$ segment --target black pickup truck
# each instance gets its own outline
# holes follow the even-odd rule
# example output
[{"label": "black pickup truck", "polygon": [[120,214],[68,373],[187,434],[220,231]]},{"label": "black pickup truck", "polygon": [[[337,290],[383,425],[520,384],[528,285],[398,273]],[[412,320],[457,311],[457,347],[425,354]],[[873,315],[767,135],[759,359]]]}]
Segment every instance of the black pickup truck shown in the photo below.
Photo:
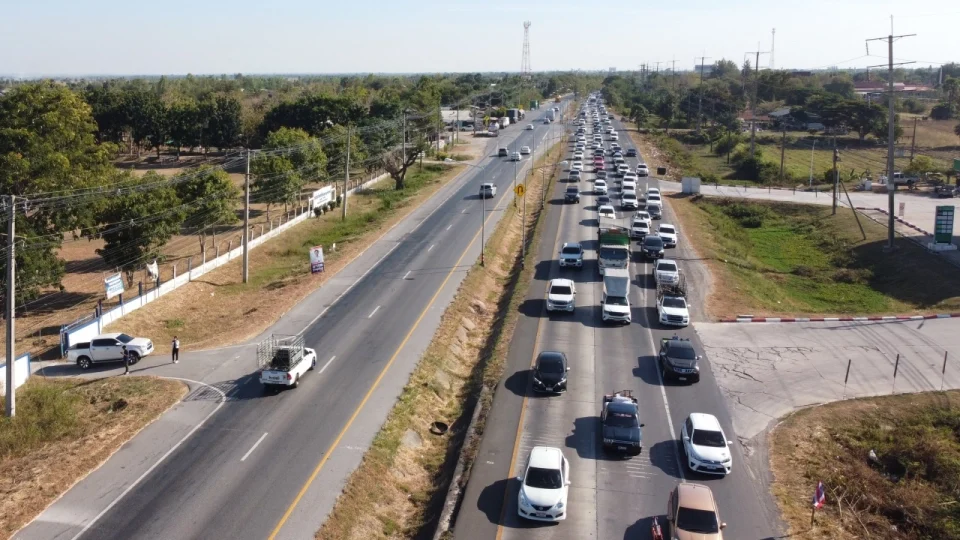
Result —
[{"label": "black pickup truck", "polygon": [[601,436],[604,449],[610,451],[621,452],[627,455],[639,455],[642,451],[642,433],[641,428],[645,425],[639,422],[639,412],[637,400],[628,389],[604,396],[601,413]]}]

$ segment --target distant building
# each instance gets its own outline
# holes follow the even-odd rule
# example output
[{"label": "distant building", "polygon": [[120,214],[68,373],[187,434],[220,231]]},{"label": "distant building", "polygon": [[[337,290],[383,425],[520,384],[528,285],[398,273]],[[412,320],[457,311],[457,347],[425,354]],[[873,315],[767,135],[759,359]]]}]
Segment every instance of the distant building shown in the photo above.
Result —
[{"label": "distant building", "polygon": [[701,73],[701,68],[703,76],[707,76],[711,74],[715,66],[713,63],[709,65],[695,65],[694,70],[697,74]]},{"label": "distant building", "polygon": [[[875,81],[859,81],[854,83],[855,91],[859,96],[879,96],[885,93],[890,89],[887,81],[877,80]],[[933,93],[934,89],[925,85],[920,85],[900,83],[894,82],[894,92],[900,95],[922,96]]]}]

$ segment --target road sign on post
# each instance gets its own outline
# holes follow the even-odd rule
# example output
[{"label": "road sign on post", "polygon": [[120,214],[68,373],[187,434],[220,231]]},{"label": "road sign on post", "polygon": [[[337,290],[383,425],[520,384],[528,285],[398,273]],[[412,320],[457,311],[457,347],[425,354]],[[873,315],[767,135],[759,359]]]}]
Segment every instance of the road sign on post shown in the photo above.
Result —
[{"label": "road sign on post", "polygon": [[518,184],[515,189],[516,196],[520,197],[524,197],[523,196],[525,192],[525,188],[524,184]]},{"label": "road sign on post", "polygon": [[936,213],[934,231],[934,242],[937,244],[951,244],[952,240],[955,206],[936,206]]}]

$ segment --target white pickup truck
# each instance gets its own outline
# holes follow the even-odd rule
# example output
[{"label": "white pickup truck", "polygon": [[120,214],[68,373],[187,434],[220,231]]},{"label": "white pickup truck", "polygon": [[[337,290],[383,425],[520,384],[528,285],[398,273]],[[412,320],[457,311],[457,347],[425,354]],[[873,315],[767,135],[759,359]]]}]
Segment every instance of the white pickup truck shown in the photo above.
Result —
[{"label": "white pickup truck", "polygon": [[150,339],[133,337],[122,333],[108,333],[95,336],[88,342],[79,342],[72,345],[67,349],[67,357],[69,362],[74,363],[84,370],[90,369],[96,363],[119,362],[123,360],[123,349],[125,345],[131,358],[131,364],[135,364],[142,358],[154,352],[154,345]]},{"label": "white pickup truck", "polygon": [[272,336],[266,339],[258,345],[258,363],[260,367],[260,381],[265,390],[280,387],[290,387],[295,388],[299,386],[300,379],[306,372],[315,368],[317,360],[317,356],[315,350],[303,346],[303,336],[297,336]]}]

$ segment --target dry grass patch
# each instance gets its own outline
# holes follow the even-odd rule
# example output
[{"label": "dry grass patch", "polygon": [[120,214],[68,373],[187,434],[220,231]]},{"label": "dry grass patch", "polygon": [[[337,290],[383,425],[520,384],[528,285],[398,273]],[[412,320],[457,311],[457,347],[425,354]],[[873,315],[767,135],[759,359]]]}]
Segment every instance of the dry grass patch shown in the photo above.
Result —
[{"label": "dry grass patch", "polygon": [[[177,335],[187,349],[210,348],[243,341],[256,335],[272,324],[283,314],[337,273],[392,226],[401,220],[458,173],[461,168],[427,163],[421,173],[415,166],[408,175],[406,189],[397,192],[390,178],[348,199],[348,218],[343,222],[339,208],[320,217],[309,219],[250,253],[250,280],[246,285],[241,282],[242,259],[238,258],[167,295],[111,325],[110,330],[151,337],[161,353],[167,352],[173,335]],[[325,249],[325,273],[310,274],[308,248],[322,244]],[[336,252],[330,249],[336,243]]]},{"label": "dry grass patch", "polygon": [[[438,330],[391,413],[357,470],[352,474],[333,511],[316,535],[317,539],[336,539],[409,538],[431,533],[440,512],[480,390],[485,386],[492,388],[500,378],[509,340],[501,338],[510,336],[534,265],[523,271],[518,270],[522,219],[509,205],[506,214],[490,237],[485,254],[486,265],[473,267],[464,280],[454,300],[445,312]],[[541,213],[534,194],[540,191],[541,175],[533,175],[528,178],[527,222],[528,242],[534,245]],[[429,432],[430,423],[441,420],[452,427],[442,438]],[[559,147],[540,159],[540,164],[558,161]]]},{"label": "dry grass patch", "polygon": [[187,388],[182,382],[151,377],[125,377],[96,380],[76,379],[48,379],[33,377],[17,394],[17,417],[0,419],[0,533],[7,537],[34,518],[63,493],[106,460],[125,443],[183,397]]},{"label": "dry grass patch", "polygon": [[[770,434],[771,465],[775,480],[772,488],[792,536],[814,539],[853,539],[960,538],[960,489],[960,390],[871,398],[837,402],[796,412],[782,421]],[[818,480],[824,482],[827,496],[826,507],[817,512],[817,526],[810,526],[812,496]],[[878,459],[869,458],[872,449]]]}]

